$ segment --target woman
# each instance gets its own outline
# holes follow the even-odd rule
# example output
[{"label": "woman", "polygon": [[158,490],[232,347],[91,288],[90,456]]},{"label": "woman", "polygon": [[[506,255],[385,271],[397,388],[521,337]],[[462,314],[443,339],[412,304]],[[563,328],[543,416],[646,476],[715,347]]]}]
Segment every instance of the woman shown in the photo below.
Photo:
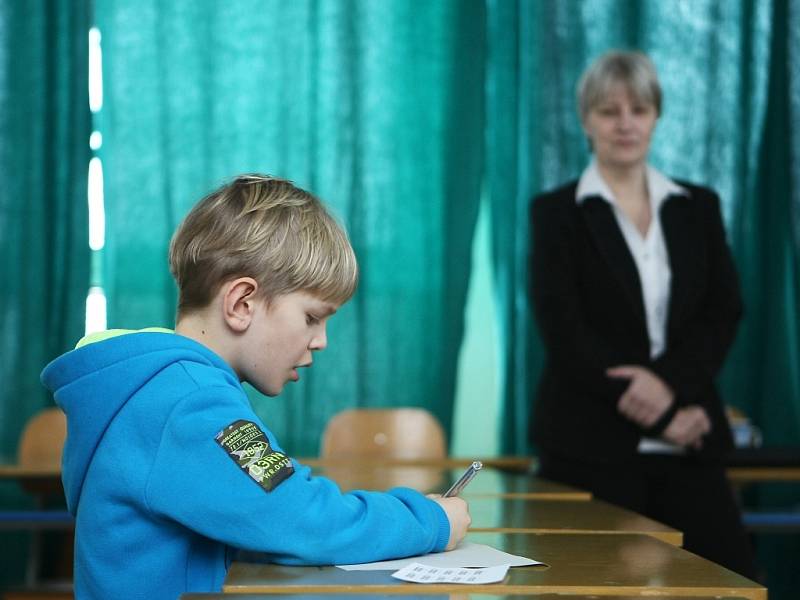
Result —
[{"label": "woman", "polygon": [[736,274],[725,238],[717,195],[712,190],[668,178],[646,163],[651,137],[661,111],[661,92],[654,68],[647,56],[637,52],[610,52],[600,57],[584,74],[578,86],[579,113],[594,156],[580,179],[532,200],[531,294],[547,357],[533,413],[531,436],[539,450],[540,476],[591,490],[595,496],[642,513],[684,532],[684,547],[749,577],[756,578],[752,555],[722,462],[733,443],[714,379],[733,340],[742,309]]}]

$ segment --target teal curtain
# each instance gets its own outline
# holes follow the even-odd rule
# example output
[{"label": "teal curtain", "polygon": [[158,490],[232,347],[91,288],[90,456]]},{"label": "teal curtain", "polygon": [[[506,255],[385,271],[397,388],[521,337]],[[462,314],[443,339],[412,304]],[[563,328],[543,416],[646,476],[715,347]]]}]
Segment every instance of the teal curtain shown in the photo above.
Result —
[{"label": "teal curtain", "polygon": [[[653,143],[651,162],[669,175],[713,186],[721,195],[727,229],[741,279],[747,312],[719,383],[726,403],[742,408],[763,431],[766,445],[797,445],[800,440],[800,105],[800,2],[796,0],[728,1],[708,0],[549,0],[525,1],[487,0],[487,120],[486,187],[491,204],[496,293],[501,315],[503,397],[502,440],[505,453],[529,452],[526,423],[544,358],[527,297],[528,207],[531,196],[578,177],[590,156],[575,109],[575,84],[582,70],[598,55],[611,48],[640,48],[654,59],[664,91],[664,110]],[[791,535],[758,540],[760,564],[767,569],[771,595],[786,597],[799,585],[796,561],[800,547]],[[762,489],[750,500],[762,506],[792,506],[800,500],[796,488]]]},{"label": "teal curtain", "polygon": [[41,3],[0,2],[0,257],[4,282],[0,290],[0,356],[0,378],[4,382],[0,396],[0,460],[13,463],[21,428],[31,415],[51,402],[38,380],[40,371],[47,362],[73,345],[84,329],[84,302],[88,288],[87,176],[90,126],[87,83],[89,11],[86,3],[65,1]]},{"label": "teal curtain", "polygon": [[173,324],[175,292],[165,261],[170,234],[193,203],[233,174],[256,170],[288,178],[321,196],[346,225],[361,263],[361,283],[356,297],[331,320],[328,349],[315,358],[315,366],[276,400],[253,396],[255,409],[294,455],[316,455],[323,426],[336,411],[355,406],[424,406],[450,428],[456,359],[463,328],[462,310],[470,267],[469,250],[478,204],[482,172],[485,32],[485,4],[477,0],[414,1],[334,0],[215,2],[97,0],[97,14],[104,54],[105,104],[96,121],[105,141],[99,154],[104,163],[107,241],[103,254],[102,280],[108,299],[108,326],[132,328]]},{"label": "teal curtain", "polygon": [[[13,464],[22,427],[32,415],[52,402],[39,382],[39,372],[48,361],[69,348],[84,331],[84,302],[88,288],[87,177],[90,125],[87,84],[87,38],[89,27],[89,7],[86,2],[60,1],[24,3],[12,0],[0,0],[0,256],[3,284],[0,288],[0,381],[0,462]],[[5,532],[0,553],[0,586],[23,579],[27,535]],[[19,508],[29,505],[31,499],[11,481],[0,484],[0,507]]]},{"label": "teal curtain", "polygon": [[725,396],[746,411],[764,431],[767,444],[776,445],[798,445],[800,441],[800,227],[800,137],[796,131],[800,126],[800,25],[800,1],[773,2],[772,34],[769,41],[768,70],[762,132],[755,143],[757,150],[752,159],[752,172],[746,196],[733,205],[732,241],[741,276],[747,315],[722,380]]}]

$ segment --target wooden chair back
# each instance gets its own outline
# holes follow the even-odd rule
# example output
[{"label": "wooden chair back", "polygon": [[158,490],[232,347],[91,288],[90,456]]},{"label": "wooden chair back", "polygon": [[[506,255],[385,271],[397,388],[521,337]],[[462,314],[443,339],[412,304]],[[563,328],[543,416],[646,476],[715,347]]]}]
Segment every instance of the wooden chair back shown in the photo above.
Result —
[{"label": "wooden chair back", "polygon": [[434,416],[428,411],[418,408],[399,408],[385,409],[374,408],[370,409],[350,409],[339,413],[330,420],[323,433],[321,449],[321,459],[397,459],[401,460],[440,459],[447,458],[447,449],[444,431]]},{"label": "wooden chair back", "polygon": [[32,468],[60,468],[63,447],[66,437],[66,415],[58,408],[49,408],[41,411],[30,419],[23,430],[18,446],[17,459],[20,466]]},{"label": "wooden chair back", "polygon": [[[21,487],[33,495],[37,507],[37,511],[23,512],[15,518],[35,523],[31,534],[25,576],[26,586],[31,589],[38,588],[44,545],[43,532],[50,529],[61,530],[73,526],[73,517],[65,510],[53,510],[51,500],[58,499],[58,505],[63,506],[63,489],[60,476],[62,452],[67,432],[66,417],[60,409],[54,407],[42,410],[29,419],[22,431],[17,448],[17,466],[32,473],[20,480]],[[51,568],[61,574],[68,574],[73,561],[74,538],[72,532],[68,532],[49,541],[46,555]],[[62,593],[53,594],[53,598],[70,598],[70,583]],[[31,594],[31,598],[45,597]]]}]

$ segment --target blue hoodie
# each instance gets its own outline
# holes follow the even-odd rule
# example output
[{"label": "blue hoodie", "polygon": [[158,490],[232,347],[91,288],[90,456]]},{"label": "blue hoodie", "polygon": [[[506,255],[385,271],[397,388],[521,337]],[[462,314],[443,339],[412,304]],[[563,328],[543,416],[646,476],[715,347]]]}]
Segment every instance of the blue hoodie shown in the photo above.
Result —
[{"label": "blue hoodie", "polygon": [[77,599],[176,599],[181,593],[219,591],[235,549],[264,553],[266,560],[288,564],[340,564],[365,562],[443,550],[450,535],[447,517],[439,505],[410,489],[398,488],[386,493],[359,491],[343,494],[331,480],[311,476],[310,469],[286,457],[272,434],[254,413],[236,375],[222,359],[203,345],[177,334],[158,332],[128,332],[88,343],[52,361],[41,374],[43,382],[67,416],[67,437],[63,453],[62,476],[69,509],[76,517],[74,585]]}]

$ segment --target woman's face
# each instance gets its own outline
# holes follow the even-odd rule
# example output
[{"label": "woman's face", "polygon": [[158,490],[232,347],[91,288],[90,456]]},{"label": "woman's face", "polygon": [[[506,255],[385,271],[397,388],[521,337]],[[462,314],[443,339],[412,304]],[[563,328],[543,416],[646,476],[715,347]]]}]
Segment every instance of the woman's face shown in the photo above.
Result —
[{"label": "woman's face", "polygon": [[613,86],[607,96],[591,108],[583,124],[586,135],[590,138],[597,161],[602,165],[612,168],[629,168],[643,165],[646,160],[652,135],[658,116],[654,105],[635,98],[623,83]]}]

